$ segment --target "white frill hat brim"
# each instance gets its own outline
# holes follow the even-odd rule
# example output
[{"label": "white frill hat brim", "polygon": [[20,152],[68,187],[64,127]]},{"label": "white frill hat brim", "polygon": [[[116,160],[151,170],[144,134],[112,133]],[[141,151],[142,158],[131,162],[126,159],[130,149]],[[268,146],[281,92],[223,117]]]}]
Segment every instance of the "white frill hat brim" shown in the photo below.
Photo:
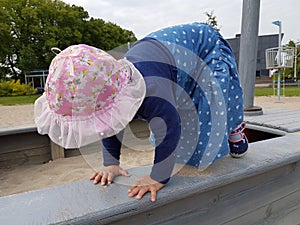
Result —
[{"label": "white frill hat brim", "polygon": [[104,138],[112,136],[118,133],[126,127],[133,118],[144,100],[146,92],[146,87],[145,82],[141,74],[134,66],[134,65],[125,59],[122,59],[118,61],[125,66],[131,71],[131,79],[119,94],[115,97],[113,105],[105,110],[95,111],[88,117],[70,116],[65,116],[56,113],[50,109],[45,94],[44,94],[35,101],[34,110],[35,123],[40,134],[47,134],[53,142],[65,148],[78,148],[98,141]]}]

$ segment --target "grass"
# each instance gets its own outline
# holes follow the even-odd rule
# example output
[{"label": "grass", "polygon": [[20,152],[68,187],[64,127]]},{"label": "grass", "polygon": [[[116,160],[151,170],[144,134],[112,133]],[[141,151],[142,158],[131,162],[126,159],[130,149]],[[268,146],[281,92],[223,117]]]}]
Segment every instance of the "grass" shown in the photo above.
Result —
[{"label": "grass", "polygon": [[[26,104],[33,104],[36,99],[42,95],[39,94],[35,94],[37,95],[21,96],[14,96],[4,97],[0,97],[0,105],[7,105]],[[270,96],[275,95],[277,94],[276,90],[274,91],[272,87],[256,87],[255,90],[255,96]],[[300,87],[294,86],[286,86],[284,92],[284,96],[288,97],[293,96],[300,96]],[[281,90],[281,95],[283,95],[283,90]]]},{"label": "grass", "polygon": [[[255,96],[268,96],[277,95],[277,90],[274,90],[273,87],[256,87],[255,90]],[[282,88],[281,91],[281,95],[283,95],[287,97],[296,96],[300,96],[300,87],[294,86],[285,86],[284,91]]]},{"label": "grass", "polygon": [[20,96],[16,96],[0,97],[0,105],[8,105],[25,104],[33,104],[36,99],[42,95],[38,94],[35,94],[37,95]]}]

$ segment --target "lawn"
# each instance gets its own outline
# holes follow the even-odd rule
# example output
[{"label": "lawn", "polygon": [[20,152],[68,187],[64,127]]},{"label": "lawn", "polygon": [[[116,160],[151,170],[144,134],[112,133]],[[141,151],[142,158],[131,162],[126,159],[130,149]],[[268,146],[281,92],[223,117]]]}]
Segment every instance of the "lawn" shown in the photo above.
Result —
[{"label": "lawn", "polygon": [[[255,96],[268,96],[277,95],[277,89],[275,90],[271,87],[256,87],[255,90]],[[282,88],[281,91],[281,95],[284,96],[288,97],[295,96],[300,96],[300,87],[294,86],[285,86],[284,91]]]},{"label": "lawn", "polygon": [[16,96],[0,97],[0,105],[8,105],[25,104],[33,104],[36,99],[42,95],[38,94],[36,95],[20,96]]},{"label": "lawn", "polygon": [[[33,104],[36,99],[42,95],[36,94],[38,95],[20,96],[14,96],[4,97],[0,97],[0,105],[7,105],[26,104]],[[255,96],[268,96],[277,95],[277,92],[271,87],[256,87],[255,90]],[[291,96],[300,96],[300,87],[294,86],[286,86],[284,90],[284,96],[290,97]],[[281,95],[283,95],[283,90],[281,90]]]}]

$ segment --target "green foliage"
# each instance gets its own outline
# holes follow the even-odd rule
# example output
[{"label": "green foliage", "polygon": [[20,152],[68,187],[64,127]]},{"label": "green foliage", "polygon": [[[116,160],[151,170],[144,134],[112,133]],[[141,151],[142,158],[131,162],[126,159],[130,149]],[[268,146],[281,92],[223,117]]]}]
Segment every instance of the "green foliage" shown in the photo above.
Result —
[{"label": "green foliage", "polygon": [[[300,53],[300,45],[297,45],[297,49],[295,49],[295,53],[296,54],[297,54],[296,60],[294,57],[294,61],[293,68],[289,68],[285,69],[285,78],[294,78],[295,73],[296,72],[296,77],[298,79],[300,79],[300,59],[299,61]],[[286,46],[290,47],[294,47],[295,48],[296,44],[294,41],[290,40],[288,44]],[[295,62],[296,64],[296,71],[295,71]]]},{"label": "green foliage", "polygon": [[7,80],[9,81],[4,81],[0,82],[0,96],[14,96],[31,95],[36,94],[36,90],[31,86],[27,84],[21,84],[20,80],[14,81],[16,80]]},{"label": "green foliage", "polygon": [[205,12],[204,14],[208,17],[206,23],[210,25],[216,29],[217,31],[221,31],[220,30],[221,27],[218,26],[218,24],[216,16],[214,15],[214,11],[210,11],[212,12]]},{"label": "green foliage", "polygon": [[0,79],[5,77],[8,73],[15,79],[20,79],[24,82],[24,74],[35,69],[47,69],[54,55],[51,51],[52,46],[62,49],[74,44],[85,43],[105,50],[109,50],[123,44],[136,41],[134,34],[130,31],[125,30],[113,23],[107,23],[100,19],[89,18],[88,12],[82,7],[67,4],[59,0],[0,0]]},{"label": "green foliage", "polygon": [[133,42],[137,40],[136,39],[133,33],[133,32],[126,30],[123,29],[117,25],[110,22],[106,23],[101,19],[97,19],[91,18],[89,21],[85,22],[85,32],[83,38],[83,42],[87,44],[95,46],[107,51],[119,46],[126,44],[129,42]]}]

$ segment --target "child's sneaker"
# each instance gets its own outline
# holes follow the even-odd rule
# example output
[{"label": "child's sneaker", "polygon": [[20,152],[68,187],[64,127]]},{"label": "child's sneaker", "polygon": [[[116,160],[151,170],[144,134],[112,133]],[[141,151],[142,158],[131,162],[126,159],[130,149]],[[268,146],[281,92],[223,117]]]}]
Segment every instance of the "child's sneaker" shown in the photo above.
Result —
[{"label": "child's sneaker", "polygon": [[233,158],[240,158],[244,156],[247,152],[248,148],[248,141],[246,136],[244,132],[243,132],[245,128],[246,125],[244,121],[243,123],[236,128],[229,136],[229,138],[230,154]]}]

